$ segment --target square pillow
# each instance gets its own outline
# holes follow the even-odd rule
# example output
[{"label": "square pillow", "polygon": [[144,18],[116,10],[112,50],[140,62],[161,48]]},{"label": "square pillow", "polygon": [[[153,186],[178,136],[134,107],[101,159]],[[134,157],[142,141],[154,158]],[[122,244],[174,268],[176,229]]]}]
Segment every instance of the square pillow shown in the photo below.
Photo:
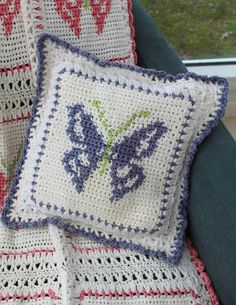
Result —
[{"label": "square pillow", "polygon": [[182,255],[184,230],[186,226],[186,203],[188,195],[188,178],[190,165],[197,146],[218,122],[224,111],[227,92],[227,82],[223,79],[202,77],[188,73],[173,77],[164,73],[116,63],[104,62],[50,35],[45,34],[38,40],[38,57],[39,65],[36,95],[32,117],[23,152],[12,187],[3,211],[3,220],[9,227],[29,227],[41,225],[49,222],[65,229],[113,246],[120,246],[165,259],[176,264]]},{"label": "square pillow", "polygon": [[39,34],[46,32],[54,35],[77,47],[84,49],[104,60],[110,60],[131,63],[136,63],[137,59],[135,48],[132,8],[132,0],[38,0],[36,1],[22,1],[22,9],[24,18],[25,28],[29,51],[33,67],[35,67],[36,58],[35,51],[36,51],[35,42]]}]

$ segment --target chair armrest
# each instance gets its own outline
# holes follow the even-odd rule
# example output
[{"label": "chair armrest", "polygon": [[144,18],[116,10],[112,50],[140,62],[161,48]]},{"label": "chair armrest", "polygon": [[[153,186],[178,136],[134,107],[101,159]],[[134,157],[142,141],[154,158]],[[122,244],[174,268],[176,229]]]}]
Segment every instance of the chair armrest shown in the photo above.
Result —
[{"label": "chair armrest", "polygon": [[[188,208],[189,222],[189,226],[188,233],[199,253],[213,282],[213,285],[219,296],[222,305],[236,304],[236,274],[235,270],[236,266],[236,144],[221,122],[200,146],[192,168],[190,195]],[[163,35],[153,22],[148,14],[138,1],[134,0],[133,5],[134,23],[136,35],[135,35],[138,58],[138,64],[146,68],[154,68],[159,70],[163,70],[171,74],[183,73],[187,71],[186,68],[176,54],[171,48]]]},{"label": "chair armrest", "polygon": [[213,281],[213,285],[219,296],[222,305],[236,304],[236,206],[236,143],[221,122],[208,138],[207,137],[200,147],[192,168],[190,195],[190,199],[188,207],[189,223],[189,234],[193,242],[206,266],[207,271]]}]

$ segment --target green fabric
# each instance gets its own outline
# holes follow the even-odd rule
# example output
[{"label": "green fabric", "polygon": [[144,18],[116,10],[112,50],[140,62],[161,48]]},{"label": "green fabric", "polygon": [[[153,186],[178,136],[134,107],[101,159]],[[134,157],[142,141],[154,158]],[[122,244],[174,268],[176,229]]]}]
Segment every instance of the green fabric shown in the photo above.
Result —
[{"label": "green fabric", "polygon": [[136,46],[138,57],[138,65],[139,65],[145,68],[151,68],[165,71],[170,74],[175,74],[187,71],[185,65],[181,62],[176,54],[170,47],[167,41],[161,32],[157,27],[143,7],[137,1],[133,1],[133,12],[134,18],[135,36]]},{"label": "green fabric", "polygon": [[[213,285],[220,299],[221,305],[231,305],[236,304],[236,191],[236,144],[221,122],[211,134],[200,146],[192,168],[190,195],[190,201],[188,206],[189,224],[189,235],[198,251],[199,255],[205,264],[206,270],[212,279]],[[138,64],[146,68],[152,68],[165,71],[171,74],[174,74],[186,72],[186,68],[171,48],[161,32],[153,22],[145,10],[137,0],[133,0],[133,4],[134,24],[136,33],[135,37],[139,61]]]}]

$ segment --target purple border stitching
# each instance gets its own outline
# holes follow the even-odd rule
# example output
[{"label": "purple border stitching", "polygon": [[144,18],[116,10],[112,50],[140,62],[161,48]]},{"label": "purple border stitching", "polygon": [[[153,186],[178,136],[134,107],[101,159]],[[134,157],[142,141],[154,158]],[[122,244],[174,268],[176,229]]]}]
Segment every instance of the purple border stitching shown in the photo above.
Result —
[{"label": "purple border stitching", "polygon": [[[190,167],[198,146],[218,123],[220,119],[224,114],[224,109],[227,103],[228,85],[227,81],[223,78],[215,77],[200,76],[193,73],[182,73],[175,76],[170,75],[162,71],[158,71],[151,69],[147,69],[122,63],[102,61],[94,56],[67,43],[52,35],[45,33],[39,36],[37,43],[37,53],[38,65],[36,87],[36,94],[32,109],[32,114],[25,138],[22,155],[17,167],[15,176],[8,196],[6,199],[2,214],[2,222],[11,228],[18,228],[35,227],[50,223],[55,225],[72,233],[79,233],[80,235],[111,246],[128,248],[147,255],[154,256],[164,259],[171,263],[176,264],[178,263],[182,255],[184,244],[184,232],[187,225],[187,214],[186,207],[189,194],[189,181]],[[171,256],[169,256],[163,251],[159,250],[155,251],[147,249],[142,246],[120,240],[112,239],[108,239],[100,233],[99,235],[93,232],[87,232],[83,229],[72,226],[64,223],[58,219],[51,218],[41,219],[37,221],[19,222],[15,220],[11,221],[9,215],[14,197],[18,189],[18,183],[21,178],[21,171],[27,156],[27,150],[30,140],[30,133],[31,129],[35,128],[34,123],[37,116],[37,105],[40,99],[41,95],[45,55],[43,51],[46,39],[60,46],[84,57],[102,67],[118,67],[147,75],[174,82],[180,79],[189,79],[200,80],[204,82],[216,84],[222,86],[221,93],[218,93],[220,105],[215,114],[207,123],[205,128],[194,140],[191,145],[184,168],[184,185],[183,196],[179,206],[179,222],[177,228],[177,233],[174,239],[176,244],[172,246]]]}]

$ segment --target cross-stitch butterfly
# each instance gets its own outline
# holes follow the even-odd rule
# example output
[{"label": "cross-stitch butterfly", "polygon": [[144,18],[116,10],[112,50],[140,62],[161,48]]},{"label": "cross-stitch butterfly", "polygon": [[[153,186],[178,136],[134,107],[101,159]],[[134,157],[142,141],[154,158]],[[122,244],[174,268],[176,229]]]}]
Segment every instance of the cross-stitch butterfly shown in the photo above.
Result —
[{"label": "cross-stitch butterfly", "polygon": [[128,193],[133,191],[140,187],[145,178],[143,167],[137,163],[143,159],[151,156],[157,147],[157,141],[168,131],[164,123],[157,120],[138,129],[128,136],[124,136],[123,140],[117,142],[117,138],[132,125],[138,118],[150,116],[150,112],[144,110],[133,113],[129,119],[115,130],[109,124],[105,116],[105,112],[101,106],[101,102],[93,99],[92,104],[98,112],[98,118],[105,129],[107,134],[107,141],[104,136],[98,132],[92,115],[85,112],[83,104],[74,104],[68,107],[68,115],[69,121],[66,131],[69,138],[72,143],[72,149],[65,152],[62,160],[65,170],[69,173],[76,188],[79,193],[84,190],[85,183],[93,172],[99,168],[101,176],[109,171],[111,177],[112,195],[110,199],[113,202],[117,201],[122,198]]}]

